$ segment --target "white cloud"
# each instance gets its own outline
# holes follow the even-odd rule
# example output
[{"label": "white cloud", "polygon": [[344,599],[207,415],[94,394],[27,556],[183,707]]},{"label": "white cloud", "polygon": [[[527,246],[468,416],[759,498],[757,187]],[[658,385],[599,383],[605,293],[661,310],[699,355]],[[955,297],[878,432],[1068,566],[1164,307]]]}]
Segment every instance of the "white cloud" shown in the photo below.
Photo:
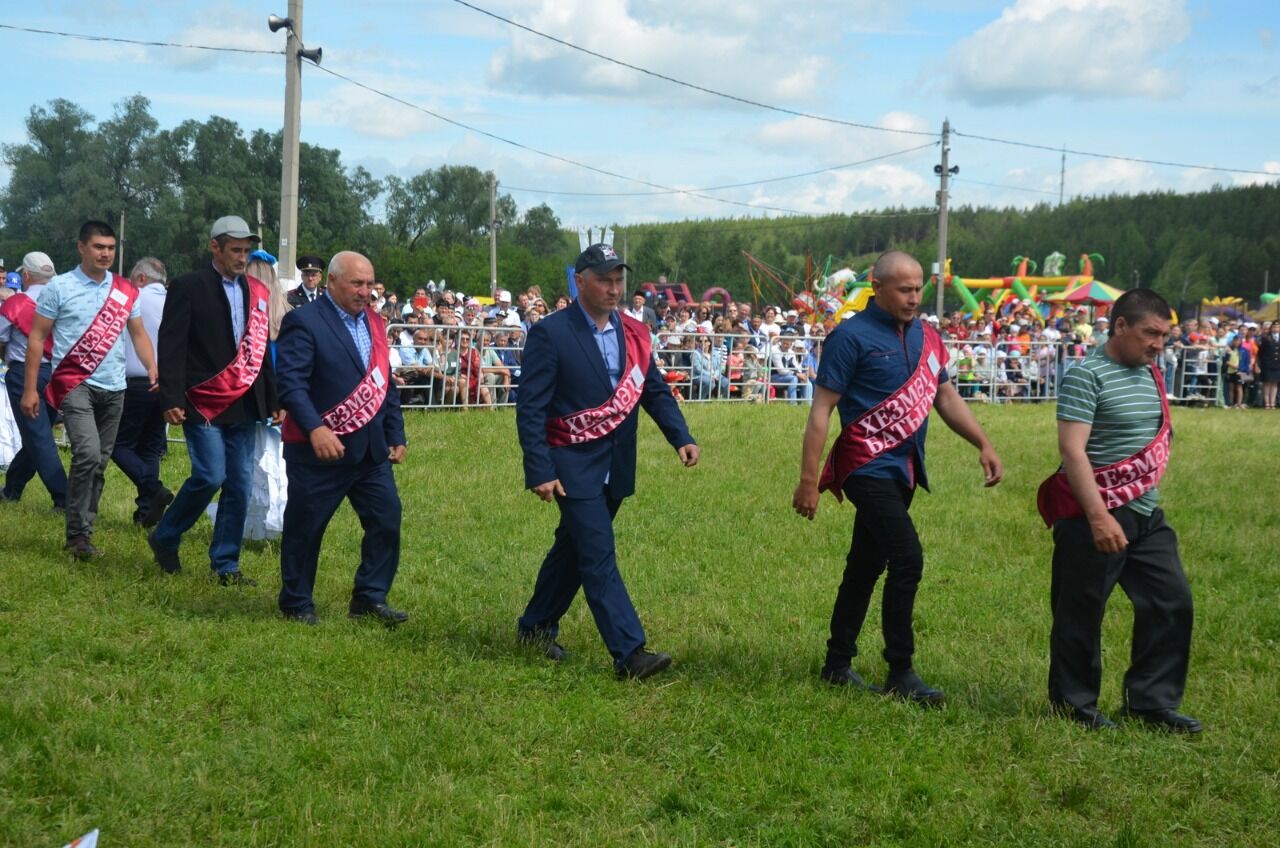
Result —
[{"label": "white cloud", "polygon": [[1165,187],[1157,178],[1152,168],[1146,164],[1119,160],[1094,160],[1066,170],[1065,184],[1071,195],[1102,196],[1110,194],[1132,194]]},{"label": "white cloud", "polygon": [[[879,133],[806,118],[790,118],[764,124],[754,135],[753,140],[758,148],[767,152],[795,157],[810,154],[821,156],[831,164],[858,160],[915,147],[930,142],[928,137],[898,133]],[[887,113],[868,123],[889,129],[928,132],[932,130],[921,117],[905,112],[896,111]],[[918,154],[931,157],[935,155],[926,150]]]},{"label": "white cloud", "polygon": [[1274,176],[1265,176],[1258,174],[1235,174],[1233,182],[1236,186],[1252,185],[1280,185],[1280,161],[1265,161],[1260,169]]},{"label": "white cloud", "polygon": [[997,19],[955,45],[945,59],[946,92],[974,104],[1020,104],[1055,95],[1084,99],[1124,97],[1170,97],[1182,91],[1180,74],[1157,64],[1158,55],[1186,39],[1191,31],[1191,19],[1184,0],[1015,0]]},{"label": "white cloud", "polygon": [[1273,46],[1274,38],[1274,33],[1270,28],[1262,27],[1257,30],[1257,35],[1259,42],[1264,48],[1269,50]]},{"label": "white cloud", "polygon": [[883,208],[891,206],[931,206],[934,201],[935,185],[921,174],[898,165],[884,164],[854,170],[837,172],[787,191],[771,186],[758,188],[750,202],[771,205],[813,214],[829,214]]},{"label": "white cloud", "polygon": [[[781,105],[812,101],[833,64],[821,51],[835,48],[841,21],[864,10],[869,13],[881,4],[860,0],[852,8],[768,0],[740,4],[723,0],[689,0],[680,4],[680,15],[672,15],[670,4],[656,0],[541,0],[533,10],[523,3],[512,19],[602,55],[712,89]],[[526,32],[508,29],[511,43],[490,58],[489,81],[506,89],[542,96],[587,95],[605,98],[641,99],[667,104],[732,105],[728,102],[586,55]]]}]

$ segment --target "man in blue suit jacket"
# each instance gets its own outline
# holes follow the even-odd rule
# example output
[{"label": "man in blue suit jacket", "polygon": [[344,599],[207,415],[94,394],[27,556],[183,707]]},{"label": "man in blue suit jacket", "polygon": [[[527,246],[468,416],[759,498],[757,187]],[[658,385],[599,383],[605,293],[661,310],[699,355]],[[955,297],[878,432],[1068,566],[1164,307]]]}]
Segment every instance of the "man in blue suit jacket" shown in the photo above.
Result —
[{"label": "man in blue suit jacket", "polygon": [[390,381],[385,332],[381,319],[367,308],[375,276],[370,261],[356,252],[340,252],[330,261],[328,288],[314,301],[285,315],[277,342],[277,383],[280,400],[286,411],[284,446],[288,486],[281,547],[282,586],[278,604],[286,618],[316,625],[312,593],[324,530],[344,497],[349,499],[365,532],[349,610],[351,618],[371,616],[391,626],[408,619],[408,615],[385,602],[399,563],[401,504],[390,465],[402,463],[407,447],[398,395]]},{"label": "man in blue suit jacket", "polygon": [[579,256],[575,266],[578,298],[573,305],[536,323],[529,332],[523,358],[516,418],[523,455],[526,487],[545,501],[558,503],[561,520],[537,578],[533,595],[517,625],[521,641],[539,646],[552,660],[562,660],[567,653],[556,641],[559,622],[581,587],[620,678],[644,679],[670,666],[670,655],[647,651],[645,633],[617,568],[612,521],[625,497],[634,492],[638,406],[644,406],[688,468],[697,463],[700,451],[650,354],[647,328],[617,312],[624,290],[623,264],[610,245],[592,245]]}]

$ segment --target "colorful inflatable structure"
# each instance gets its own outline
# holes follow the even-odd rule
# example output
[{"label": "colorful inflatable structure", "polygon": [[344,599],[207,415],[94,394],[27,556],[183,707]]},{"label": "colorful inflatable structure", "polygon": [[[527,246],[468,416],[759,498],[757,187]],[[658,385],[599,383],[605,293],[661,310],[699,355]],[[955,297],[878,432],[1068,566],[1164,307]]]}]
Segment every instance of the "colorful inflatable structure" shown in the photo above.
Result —
[{"label": "colorful inflatable structure", "polygon": [[[1039,267],[1034,260],[1024,256],[1015,256],[1011,263],[1013,272],[1010,276],[989,278],[962,278],[952,274],[949,259],[944,272],[944,285],[948,285],[970,312],[982,312],[986,303],[997,309],[1008,299],[1013,297],[1038,303],[1051,294],[1069,292],[1094,282],[1094,263],[1102,264],[1105,260],[1099,253],[1081,254],[1079,261],[1079,274],[1063,276],[1062,271],[1067,257],[1056,251],[1044,259],[1045,276],[1034,276]],[[923,301],[928,304],[934,298],[936,278],[928,282],[923,293]]]}]

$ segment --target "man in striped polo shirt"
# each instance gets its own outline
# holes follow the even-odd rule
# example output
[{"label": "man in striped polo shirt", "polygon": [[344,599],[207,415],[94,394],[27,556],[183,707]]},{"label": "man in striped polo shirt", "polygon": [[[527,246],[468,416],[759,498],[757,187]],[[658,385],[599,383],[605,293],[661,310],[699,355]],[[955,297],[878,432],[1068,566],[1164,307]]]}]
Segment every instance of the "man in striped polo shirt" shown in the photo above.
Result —
[{"label": "man in striped polo shirt", "polygon": [[1057,409],[1059,449],[1070,490],[1083,515],[1055,520],[1051,596],[1053,620],[1050,649],[1049,696],[1054,708],[1091,730],[1115,727],[1097,706],[1101,677],[1101,625],[1107,600],[1117,582],[1131,600],[1135,613],[1131,664],[1124,678],[1124,715],[1163,730],[1194,734],[1202,730],[1199,722],[1178,712],[1187,674],[1192,626],[1192,595],[1180,560],[1176,536],[1159,507],[1157,488],[1130,487],[1126,496],[1100,490],[1095,470],[1135,457],[1142,468],[1167,461],[1167,452],[1146,449],[1156,443],[1164,421],[1162,390],[1151,364],[1159,361],[1173,316],[1165,299],[1150,289],[1133,289],[1115,301],[1109,337],[1063,377]]}]

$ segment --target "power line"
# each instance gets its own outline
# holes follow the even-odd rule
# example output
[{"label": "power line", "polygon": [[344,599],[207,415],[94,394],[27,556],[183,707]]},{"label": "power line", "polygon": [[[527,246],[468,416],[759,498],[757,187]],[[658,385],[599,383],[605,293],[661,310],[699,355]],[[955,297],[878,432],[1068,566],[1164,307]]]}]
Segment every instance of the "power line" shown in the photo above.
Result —
[{"label": "power line", "polygon": [[986,182],[965,178],[953,177],[951,181],[1004,189],[1041,194],[1053,196],[1057,196],[1059,192],[991,182]]},{"label": "power line", "polygon": [[[930,142],[923,145],[881,155],[854,162],[831,166],[801,173],[746,182],[691,189],[687,191],[704,192],[740,188],[801,178],[855,167],[937,146],[938,142]],[[676,189],[647,192],[589,192],[553,190],[503,185],[506,190],[551,195],[593,197],[633,197],[667,195],[680,192]]]},{"label": "power line", "polygon": [[931,217],[937,214],[936,207],[925,210],[895,213],[841,213],[834,215],[815,215],[811,213],[783,219],[768,219],[768,223],[757,223],[754,218],[726,224],[723,220],[664,222],[647,222],[616,225],[615,229],[632,231],[677,226],[681,228],[698,227],[704,232],[727,232],[740,233],[801,228],[808,228],[837,223],[842,219],[893,219]]},{"label": "power line", "polygon": [[625,175],[530,146],[462,122],[401,98],[324,66],[316,65],[316,69],[347,82],[369,92],[457,127],[537,155],[610,177],[660,190],[662,194],[678,194],[751,209],[780,212],[790,215],[807,215],[811,213],[776,206],[738,201],[700,193],[696,190],[680,189]]},{"label": "power line", "polygon": [[607,56],[535,29],[462,0],[453,0],[458,4],[484,15],[537,36],[598,59],[680,86],[739,103],[775,112],[843,126],[890,133],[937,137],[937,133],[925,131],[892,128],[844,120],[793,110],[730,94],[679,79]]},{"label": "power line", "polygon": [[1123,161],[1161,166],[1239,174],[1260,175],[1273,178],[1280,177],[1280,174],[1266,171],[1193,164],[1100,153],[998,138],[961,132],[953,129],[955,135],[986,142],[1093,158]]},{"label": "power line", "polygon": [[0,29],[5,29],[30,33],[56,36],[95,42],[106,42],[155,47],[177,48],[247,54],[284,55],[284,50],[255,49],[157,41],[150,41],[84,34],[25,27],[7,24],[0,24]]}]

